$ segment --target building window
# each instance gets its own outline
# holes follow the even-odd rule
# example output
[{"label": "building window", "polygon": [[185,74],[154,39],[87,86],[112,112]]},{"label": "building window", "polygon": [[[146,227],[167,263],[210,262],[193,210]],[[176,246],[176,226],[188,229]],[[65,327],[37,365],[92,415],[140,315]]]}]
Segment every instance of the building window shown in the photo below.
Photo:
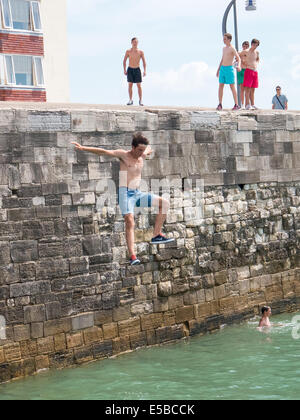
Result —
[{"label": "building window", "polygon": [[32,58],[27,56],[14,56],[13,59],[14,66],[14,70],[16,85],[27,86],[33,86],[33,65]]},{"label": "building window", "polygon": [[3,28],[7,29],[11,29],[25,31],[41,31],[42,29],[41,25],[40,10],[39,1],[17,0],[1,0],[2,22]]},{"label": "building window", "polygon": [[21,86],[44,87],[44,80],[42,58],[38,57],[15,55],[2,55],[0,58],[0,69],[1,85]]}]

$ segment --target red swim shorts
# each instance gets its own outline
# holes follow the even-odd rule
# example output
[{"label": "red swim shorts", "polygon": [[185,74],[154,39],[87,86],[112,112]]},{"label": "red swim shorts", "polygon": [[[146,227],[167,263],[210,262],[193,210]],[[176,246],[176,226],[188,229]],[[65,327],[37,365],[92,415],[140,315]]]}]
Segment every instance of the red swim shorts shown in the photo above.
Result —
[{"label": "red swim shorts", "polygon": [[258,88],[259,85],[258,80],[258,72],[250,69],[246,69],[245,71],[244,80],[243,86],[245,87],[254,88]]}]

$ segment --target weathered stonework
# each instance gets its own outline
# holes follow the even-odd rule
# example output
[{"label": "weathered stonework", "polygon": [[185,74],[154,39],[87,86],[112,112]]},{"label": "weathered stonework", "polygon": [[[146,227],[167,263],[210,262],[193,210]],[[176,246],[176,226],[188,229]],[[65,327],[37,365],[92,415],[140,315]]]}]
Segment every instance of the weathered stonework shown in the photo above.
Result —
[{"label": "weathered stonework", "polygon": [[[6,321],[6,340],[0,340],[0,382],[32,374],[44,369],[65,367],[101,359],[146,346],[155,345],[218,329],[222,324],[236,322],[255,315],[262,304],[271,304],[274,313],[300,308],[300,271],[299,256],[300,220],[300,114],[289,112],[241,112],[237,113],[187,110],[161,110],[129,111],[25,109],[0,109],[0,314]],[[108,203],[98,206],[105,189],[98,182],[118,178],[118,163],[109,159],[75,151],[70,143],[75,140],[85,145],[112,148],[130,148],[132,133],[140,129],[151,141],[156,154],[145,164],[144,179],[178,179],[181,186],[187,178],[195,191],[197,179],[204,179],[204,211],[201,218],[196,218],[192,191],[186,193],[184,206],[180,208],[181,198],[173,196],[165,230],[176,239],[175,244],[160,246],[149,245],[152,234],[153,216],[141,215],[136,216],[137,251],[143,264],[131,268],[127,263],[124,223],[120,213],[112,216]]]}]

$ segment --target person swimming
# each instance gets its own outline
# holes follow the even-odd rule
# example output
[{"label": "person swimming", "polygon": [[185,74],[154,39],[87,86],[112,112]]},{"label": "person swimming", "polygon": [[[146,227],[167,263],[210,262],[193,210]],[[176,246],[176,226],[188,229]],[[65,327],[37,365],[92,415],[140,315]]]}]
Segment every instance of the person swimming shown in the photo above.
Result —
[{"label": "person swimming", "polygon": [[271,316],[272,312],[270,307],[268,306],[264,306],[261,311],[262,313],[262,317],[259,324],[259,328],[266,327],[271,327],[271,325],[269,317]]}]

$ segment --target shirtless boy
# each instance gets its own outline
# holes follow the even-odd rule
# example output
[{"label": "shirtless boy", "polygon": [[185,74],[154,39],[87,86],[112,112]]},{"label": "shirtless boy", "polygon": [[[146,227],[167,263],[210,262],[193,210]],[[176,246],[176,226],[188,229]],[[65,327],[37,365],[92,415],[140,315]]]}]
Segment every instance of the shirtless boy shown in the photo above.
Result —
[{"label": "shirtless boy", "polygon": [[135,207],[142,207],[149,208],[153,206],[159,209],[156,219],[154,231],[154,235],[151,241],[152,244],[164,244],[175,241],[172,239],[168,239],[161,233],[162,227],[166,219],[167,213],[169,209],[169,202],[161,197],[148,193],[144,193],[139,190],[142,176],[142,171],[145,160],[152,152],[149,142],[140,132],[134,135],[132,143],[132,149],[128,151],[120,149],[116,150],[107,150],[99,148],[87,147],[81,145],[75,142],[72,142],[78,150],[89,152],[99,155],[120,159],[120,182],[118,198],[121,211],[125,221],[126,231],[126,239],[130,257],[130,264],[135,265],[140,264],[140,260],[136,256],[134,250],[134,211]]},{"label": "shirtless boy", "polygon": [[232,92],[235,103],[233,110],[239,110],[238,100],[235,85],[235,74],[233,65],[234,61],[234,58],[236,58],[237,64],[237,71],[241,71],[241,60],[237,51],[231,44],[232,39],[232,35],[227,32],[224,36],[224,42],[225,46],[223,49],[223,55],[217,72],[217,76],[219,79],[219,104],[216,110],[220,111],[223,109],[222,106],[224,87],[225,84],[229,84]]},{"label": "shirtless boy", "polygon": [[241,97],[242,109],[244,109],[245,105],[245,89],[243,85],[244,81],[244,76],[246,68],[247,61],[247,54],[250,46],[248,41],[244,41],[242,45],[242,50],[239,54],[241,61],[241,72],[238,72],[237,76],[239,87],[240,85],[241,93]]},{"label": "shirtless boy", "polygon": [[[143,78],[146,76],[146,62],[144,52],[138,49],[138,38],[133,38],[131,42],[133,48],[127,50],[123,61],[124,73],[127,77],[127,79],[129,86],[129,101],[127,105],[133,105],[133,84],[137,84],[138,91],[139,97],[139,105],[143,107],[142,98],[142,85],[141,87],[142,80],[142,76],[140,66],[140,61],[142,60],[144,68]],[[128,58],[129,60],[129,65],[128,69],[126,69]]]},{"label": "shirtless boy", "polygon": [[257,49],[261,42],[254,38],[251,43],[251,47],[248,51],[246,59],[246,68],[244,78],[244,82],[246,101],[246,110],[254,109],[258,109],[255,105],[254,99],[255,95],[255,89],[259,87],[258,78],[258,74],[257,69],[260,58],[259,53]]},{"label": "shirtless boy", "polygon": [[271,313],[271,308],[267,306],[264,306],[262,309],[262,317],[259,324],[259,328],[266,327],[271,327],[271,324],[269,318],[270,317],[272,312]]}]

